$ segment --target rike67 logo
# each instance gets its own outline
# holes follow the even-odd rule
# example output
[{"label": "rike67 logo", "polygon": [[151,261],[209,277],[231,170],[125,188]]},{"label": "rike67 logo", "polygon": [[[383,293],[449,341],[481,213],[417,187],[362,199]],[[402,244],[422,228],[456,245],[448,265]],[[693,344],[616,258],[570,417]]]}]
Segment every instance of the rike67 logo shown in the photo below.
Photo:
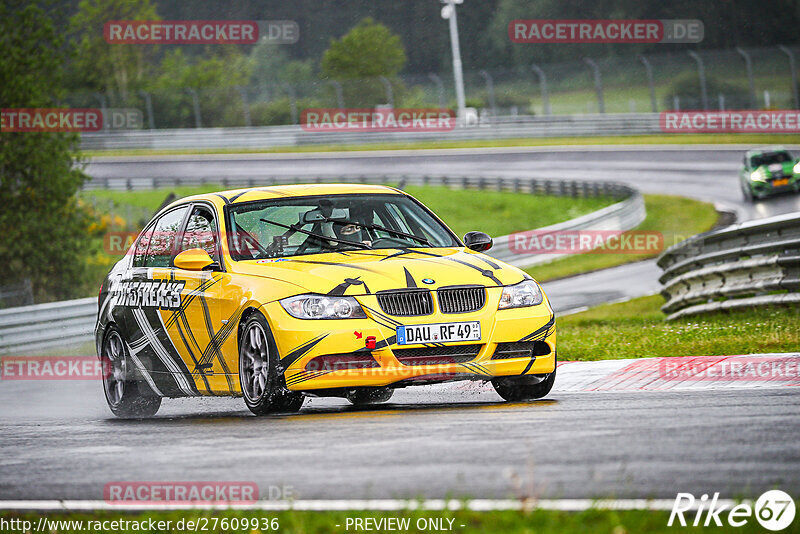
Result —
[{"label": "rike67 logo", "polygon": [[786,493],[780,490],[770,490],[761,495],[754,504],[750,502],[743,502],[736,504],[729,501],[723,502],[719,500],[719,493],[715,493],[709,501],[707,493],[696,499],[691,493],[679,493],[675,499],[667,526],[721,527],[726,525],[730,527],[742,527],[755,517],[758,523],[764,528],[771,531],[782,531],[791,525],[795,517],[796,509],[794,500]]}]

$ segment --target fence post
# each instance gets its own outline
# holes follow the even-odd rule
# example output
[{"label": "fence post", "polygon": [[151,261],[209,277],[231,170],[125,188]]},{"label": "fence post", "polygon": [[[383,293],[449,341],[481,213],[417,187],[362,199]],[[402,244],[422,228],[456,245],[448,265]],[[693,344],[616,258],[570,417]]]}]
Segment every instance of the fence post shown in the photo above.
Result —
[{"label": "fence post", "polygon": [[492,110],[492,116],[497,117],[497,109],[494,88],[493,79],[487,70],[482,70],[478,73],[485,79],[489,102],[490,107]]},{"label": "fence post", "polygon": [[195,120],[195,127],[198,129],[202,127],[202,123],[201,119],[198,94],[196,90],[192,88],[185,89],[192,97],[193,105]]},{"label": "fence post", "polygon": [[800,109],[800,94],[798,94],[798,78],[794,54],[788,47],[782,45],[778,47],[782,52],[788,56],[790,65],[790,70],[792,81],[792,87],[795,106],[795,109]]},{"label": "fence post", "polygon": [[704,110],[708,110],[708,97],[707,92],[706,77],[705,72],[704,63],[702,59],[697,53],[693,51],[689,51],[688,54],[696,61],[698,68],[698,73],[700,84],[702,105]]},{"label": "fence post", "polygon": [[437,74],[433,73],[429,73],[428,77],[436,84],[438,92],[439,105],[440,109],[446,109],[446,103],[444,87],[441,78]]},{"label": "fence post", "polygon": [[150,93],[143,91],[139,91],[139,94],[144,98],[148,119],[149,129],[154,131],[155,125],[152,104],[151,97]]},{"label": "fence post", "polygon": [[598,101],[598,110],[600,114],[605,113],[602,79],[599,67],[591,58],[586,57],[582,60],[592,69]]},{"label": "fence post", "polygon": [[248,98],[246,88],[242,86],[237,87],[241,97],[245,126],[249,127],[252,125],[251,120]]},{"label": "fence post", "polygon": [[751,109],[757,109],[757,104],[754,81],[752,67],[752,63],[750,55],[742,47],[737,47],[736,50],[743,58],[745,62],[746,72],[748,79],[750,103]]},{"label": "fence post", "polygon": [[385,88],[387,100],[387,103],[391,109],[394,109],[394,105],[393,92],[390,81],[384,76],[379,76],[380,81],[382,82]]},{"label": "fence post", "polygon": [[290,100],[290,107],[292,122],[292,124],[298,124],[298,118],[296,98],[296,94],[293,86],[287,83],[284,83],[280,85],[286,90]]},{"label": "fence post", "polygon": [[345,107],[344,104],[343,92],[341,83],[336,80],[329,80],[328,83],[333,86],[336,93],[337,105],[339,109],[343,109]]},{"label": "fence post", "polygon": [[645,67],[648,84],[649,88],[651,104],[651,108],[653,113],[657,113],[657,102],[655,93],[654,82],[653,76],[652,67],[649,61],[645,56],[641,54],[637,56],[644,66]]},{"label": "fence post", "polygon": [[543,109],[543,114],[546,116],[550,116],[552,111],[549,101],[549,94],[547,84],[547,79],[545,74],[543,70],[536,64],[532,64],[531,69],[539,78],[540,87]]}]

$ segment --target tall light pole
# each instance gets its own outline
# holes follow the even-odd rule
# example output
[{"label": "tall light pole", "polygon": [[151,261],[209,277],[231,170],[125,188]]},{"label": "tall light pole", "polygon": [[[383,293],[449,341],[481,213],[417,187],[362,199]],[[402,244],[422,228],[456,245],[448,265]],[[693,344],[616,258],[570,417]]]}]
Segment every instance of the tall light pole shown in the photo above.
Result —
[{"label": "tall light pole", "polygon": [[462,122],[465,118],[465,97],[462,64],[461,58],[457,23],[456,4],[463,4],[463,0],[441,0],[445,5],[441,12],[442,17],[449,21],[449,26],[451,41],[454,77],[458,109],[458,117]]}]

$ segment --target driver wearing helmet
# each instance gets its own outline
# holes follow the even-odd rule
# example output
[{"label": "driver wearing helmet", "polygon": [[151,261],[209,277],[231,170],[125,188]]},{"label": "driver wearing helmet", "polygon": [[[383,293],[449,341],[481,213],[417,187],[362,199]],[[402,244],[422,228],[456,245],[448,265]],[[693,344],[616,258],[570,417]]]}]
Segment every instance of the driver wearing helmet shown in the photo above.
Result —
[{"label": "driver wearing helmet", "polygon": [[[357,224],[338,224],[336,223],[332,226],[337,238],[346,241],[363,243],[368,246],[372,246],[372,241],[367,229]],[[349,217],[351,221],[362,224],[366,224],[368,219],[366,218],[367,212],[362,206],[352,206],[349,211]],[[371,209],[369,214],[371,216]]]}]

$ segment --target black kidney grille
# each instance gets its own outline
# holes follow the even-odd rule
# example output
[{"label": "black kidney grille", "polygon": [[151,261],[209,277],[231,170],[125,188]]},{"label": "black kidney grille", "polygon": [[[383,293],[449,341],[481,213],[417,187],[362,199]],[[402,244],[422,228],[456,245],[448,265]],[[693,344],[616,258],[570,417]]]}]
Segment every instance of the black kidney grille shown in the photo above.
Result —
[{"label": "black kidney grille", "polygon": [[387,314],[397,316],[418,316],[429,315],[433,313],[433,300],[430,291],[425,289],[421,290],[407,290],[379,292],[376,296],[381,309]]},{"label": "black kidney grille", "polygon": [[477,311],[484,307],[486,300],[486,292],[484,287],[464,287],[462,288],[446,288],[437,290],[437,298],[439,303],[439,307],[442,313],[465,313]]}]

